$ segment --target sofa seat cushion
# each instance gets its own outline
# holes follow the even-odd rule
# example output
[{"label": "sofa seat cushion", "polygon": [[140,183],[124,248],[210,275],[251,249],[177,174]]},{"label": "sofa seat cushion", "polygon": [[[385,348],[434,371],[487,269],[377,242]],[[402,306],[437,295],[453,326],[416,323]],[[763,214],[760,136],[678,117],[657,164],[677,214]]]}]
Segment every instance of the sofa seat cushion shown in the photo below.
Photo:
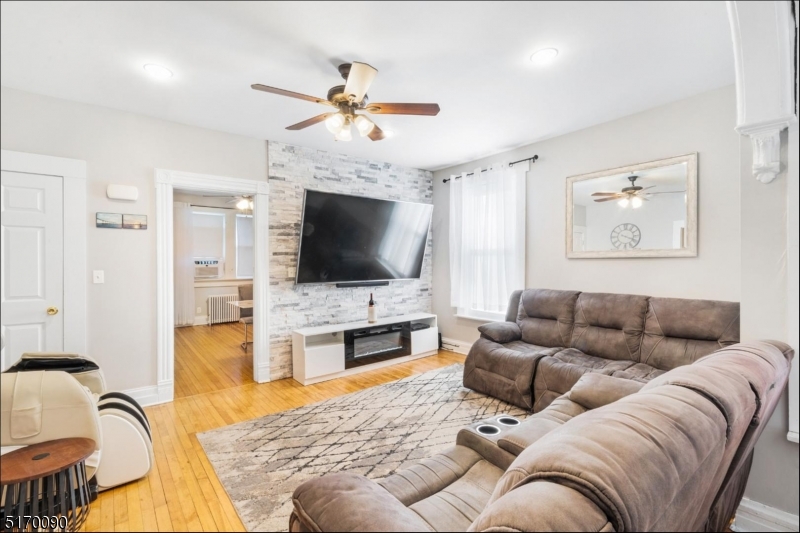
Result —
[{"label": "sofa seat cushion", "polygon": [[433,495],[410,506],[409,509],[413,511],[435,531],[466,531],[487,505],[495,486],[502,475],[504,471],[485,460],[480,460],[461,477],[453,483],[447,486]]},{"label": "sofa seat cushion", "polygon": [[529,446],[551,431],[559,427],[573,418],[587,411],[587,409],[570,399],[569,393],[555,399],[547,408],[531,416],[509,431],[498,440],[498,447],[516,456]]},{"label": "sofa seat cushion", "polygon": [[551,348],[546,347],[532,344],[525,342],[521,340],[516,340],[518,341],[513,341],[502,344],[502,347],[508,349],[513,350],[519,352],[534,353],[538,353],[547,350],[551,350]]},{"label": "sofa seat cushion", "polygon": [[425,459],[407,468],[398,471],[393,474],[376,482],[385,489],[405,506],[410,506],[433,495],[464,476],[472,467],[484,459],[479,453],[465,446],[453,446],[431,457]]},{"label": "sofa seat cushion", "polygon": [[592,372],[644,382],[664,373],[645,364],[627,360],[619,360],[607,359],[586,354],[574,348],[568,348],[560,351],[539,361],[534,382],[534,412],[539,412],[548,406],[556,398],[569,391],[584,374]]},{"label": "sofa seat cushion", "polygon": [[486,506],[497,482],[502,475],[504,470],[493,465],[476,452],[464,446],[455,446],[376,482],[429,525],[430,529],[436,531],[465,531]]},{"label": "sofa seat cushion", "polygon": [[561,348],[547,348],[518,341],[503,344],[497,343],[485,338],[480,338],[472,346],[465,362],[463,383],[466,387],[529,410],[533,405],[531,387],[536,366],[539,359],[558,352]]}]

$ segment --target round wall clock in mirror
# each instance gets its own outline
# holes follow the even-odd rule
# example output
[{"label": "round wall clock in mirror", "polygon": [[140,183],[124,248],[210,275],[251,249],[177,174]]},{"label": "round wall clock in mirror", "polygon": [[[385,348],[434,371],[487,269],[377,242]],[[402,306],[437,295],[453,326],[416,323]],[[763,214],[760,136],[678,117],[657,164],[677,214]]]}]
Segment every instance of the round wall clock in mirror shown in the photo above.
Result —
[{"label": "round wall clock in mirror", "polygon": [[641,232],[636,225],[629,223],[623,223],[615,227],[612,231],[610,237],[612,245],[617,249],[622,250],[627,250],[635,248],[639,244],[641,237]]}]

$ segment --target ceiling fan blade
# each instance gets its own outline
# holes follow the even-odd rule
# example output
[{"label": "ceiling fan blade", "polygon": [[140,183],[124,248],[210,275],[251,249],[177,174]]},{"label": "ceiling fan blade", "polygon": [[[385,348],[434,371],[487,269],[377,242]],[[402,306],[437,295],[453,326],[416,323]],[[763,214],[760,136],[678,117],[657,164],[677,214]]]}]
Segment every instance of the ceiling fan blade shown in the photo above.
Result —
[{"label": "ceiling fan blade", "polygon": [[327,100],[299,93],[281,89],[267,86],[260,84],[255,84],[251,85],[252,89],[270,93],[294,98],[312,102],[336,107],[334,104]]},{"label": "ceiling fan blade", "polygon": [[659,191],[661,192],[657,192],[647,193],[648,195],[665,194],[684,193],[687,191]]},{"label": "ceiling fan blade", "polygon": [[301,130],[308,127],[324,121],[330,116],[335,113],[324,113],[314,117],[290,126],[285,129],[290,130]]},{"label": "ceiling fan blade", "polygon": [[641,191],[656,187],[656,185],[651,185],[653,186],[644,187],[638,191],[636,192],[641,192]]},{"label": "ceiling fan blade", "polygon": [[615,196],[621,194],[617,192],[595,192],[597,193],[594,193],[590,196]]},{"label": "ceiling fan blade", "polygon": [[439,105],[434,103],[371,103],[365,108],[369,113],[378,114],[395,114],[412,115],[435,116],[439,113],[440,109]]},{"label": "ceiling fan blade", "polygon": [[358,62],[352,62],[346,83],[344,91],[345,96],[352,97],[352,102],[360,103],[363,99],[368,89],[378,72],[378,70],[367,64]]},{"label": "ceiling fan blade", "polygon": [[617,197],[607,197],[609,198],[604,198],[596,199],[593,201],[598,202],[605,202],[617,200]]},{"label": "ceiling fan blade", "polygon": [[382,140],[386,137],[385,132],[384,132],[375,124],[372,130],[367,136],[373,141],[377,141]]}]

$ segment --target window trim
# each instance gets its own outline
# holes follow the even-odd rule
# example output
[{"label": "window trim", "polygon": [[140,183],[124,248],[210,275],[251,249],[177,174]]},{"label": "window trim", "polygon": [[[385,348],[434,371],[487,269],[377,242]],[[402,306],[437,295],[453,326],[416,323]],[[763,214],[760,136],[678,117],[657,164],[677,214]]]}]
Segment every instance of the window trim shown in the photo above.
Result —
[{"label": "window trim", "polygon": [[[254,218],[252,214],[236,213],[234,217],[234,233],[235,241],[234,245],[235,251],[235,258],[234,271],[235,279],[240,280],[244,280],[253,279],[253,276],[239,276],[239,235],[238,228],[239,230],[238,222],[239,218],[248,218],[252,219]],[[253,243],[253,248],[255,248],[255,243]],[[253,231],[256,229],[253,226]]]},{"label": "window trim", "polygon": [[485,322],[492,322],[505,321],[505,313],[485,311],[475,309],[457,308],[454,317]]}]

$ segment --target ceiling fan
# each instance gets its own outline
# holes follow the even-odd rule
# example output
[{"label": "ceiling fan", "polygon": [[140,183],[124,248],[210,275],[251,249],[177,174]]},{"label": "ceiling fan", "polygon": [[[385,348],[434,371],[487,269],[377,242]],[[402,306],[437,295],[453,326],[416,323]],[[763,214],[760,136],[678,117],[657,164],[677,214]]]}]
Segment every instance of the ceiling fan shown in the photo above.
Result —
[{"label": "ceiling fan", "polygon": [[253,199],[252,195],[223,195],[213,194],[205,195],[204,193],[203,197],[226,198],[231,198],[225,204],[234,204],[235,202],[235,207],[241,211],[251,211],[254,206]]},{"label": "ceiling fan", "polygon": [[324,121],[327,128],[338,141],[352,141],[351,125],[354,125],[362,137],[367,136],[374,141],[382,140],[387,136],[375,123],[363,114],[356,113],[365,111],[371,114],[390,114],[436,116],[440,110],[439,104],[423,103],[369,103],[367,91],[378,71],[370,65],[359,62],[340,64],[338,69],[346,84],[332,87],[327,94],[327,99],[320,98],[259,84],[250,85],[252,89],[308,101],[333,107],[338,110],[321,114],[286,128],[288,130],[300,130]]},{"label": "ceiling fan", "polygon": [[649,201],[650,196],[661,194],[682,193],[686,191],[669,191],[644,193],[643,191],[656,187],[656,185],[645,187],[637,186],[635,182],[640,177],[636,175],[632,175],[627,178],[631,182],[630,186],[622,188],[620,192],[595,192],[590,196],[596,196],[603,197],[593,200],[596,202],[606,202],[614,200],[618,200],[620,207],[627,207],[629,202],[633,208],[641,207],[643,201]]}]

